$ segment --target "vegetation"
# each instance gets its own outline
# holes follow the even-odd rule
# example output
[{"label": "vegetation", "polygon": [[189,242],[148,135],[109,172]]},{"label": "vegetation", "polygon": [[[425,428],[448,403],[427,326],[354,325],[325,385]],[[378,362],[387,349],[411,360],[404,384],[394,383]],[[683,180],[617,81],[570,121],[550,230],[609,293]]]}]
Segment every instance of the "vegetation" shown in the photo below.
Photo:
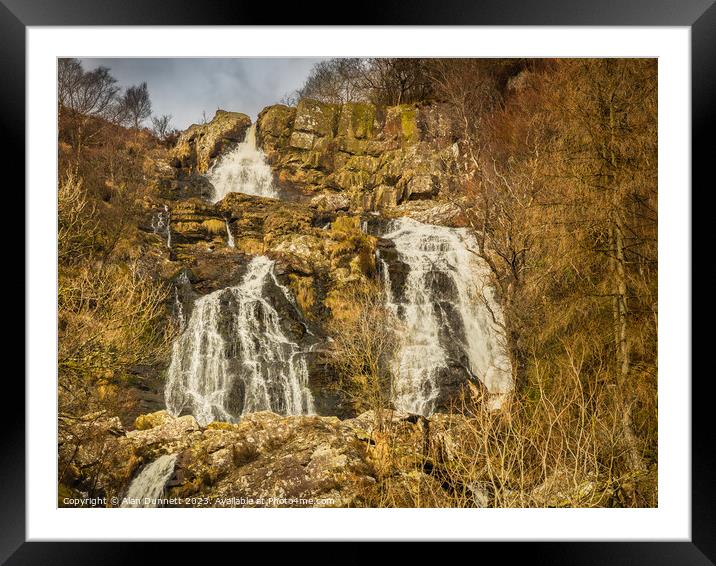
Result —
[{"label": "vegetation", "polygon": [[[657,63],[646,59],[508,60],[383,58],[379,59],[334,59],[318,64],[288,103],[307,97],[328,103],[367,102],[378,106],[405,105],[400,126],[413,143],[419,136],[412,104],[440,103],[454,116],[456,151],[444,160],[453,182],[439,195],[459,208],[490,268],[505,314],[505,330],[517,390],[499,411],[489,410],[482,390],[468,389],[450,413],[429,420],[416,417],[421,434],[405,443],[405,425],[392,420],[390,400],[397,320],[384,306],[383,289],[374,281],[359,280],[340,297],[346,313],[329,321],[324,330],[332,337],[330,363],[338,378],[337,386],[358,412],[372,410],[376,426],[368,444],[377,479],[364,496],[367,506],[657,506],[657,331],[658,327],[657,184]],[[85,71],[78,60],[60,60],[58,68],[60,176],[58,200],[60,482],[68,481],[82,448],[99,434],[86,423],[132,412],[133,399],[126,384],[137,378],[135,367],[156,364],[165,356],[172,331],[166,316],[167,287],[157,278],[139,231],[149,158],[177,141],[168,115],[152,118],[153,131],[141,127],[152,115],[147,83],[121,91],[107,68]],[[360,104],[353,127],[370,131],[376,113]],[[227,222],[214,218],[205,222],[208,234],[223,237]],[[299,305],[325,300],[309,284]]]},{"label": "vegetation", "polygon": [[[657,418],[657,72],[655,60],[623,59],[563,60],[504,60],[440,59],[422,61],[404,60],[401,68],[387,60],[350,60],[349,67],[337,60],[318,65],[299,93],[328,101],[367,100],[392,103],[433,99],[450,104],[461,127],[455,189],[449,198],[462,209],[492,270],[505,308],[508,338],[518,392],[508,414],[492,415],[469,408],[472,441],[460,443],[463,456],[471,462],[462,472],[475,477],[475,466],[488,466],[480,473],[500,505],[539,505],[540,501],[521,498],[509,501],[499,494],[509,486],[554,481],[555,474],[594,478],[589,498],[565,504],[656,506]],[[375,85],[401,85],[402,69],[413,67],[415,89],[379,88]]]},{"label": "vegetation", "polygon": [[399,346],[397,329],[400,321],[385,307],[382,288],[374,283],[353,286],[346,293],[351,299],[348,309],[341,318],[333,320],[328,330],[333,338],[331,353],[331,360],[339,379],[337,385],[348,397],[357,413],[372,410],[375,416],[376,426],[381,429],[384,424],[384,414],[390,407],[393,377],[392,363]]},{"label": "vegetation", "polygon": [[[137,128],[146,113],[141,104],[134,112],[127,104],[127,96],[120,97],[114,79],[105,68],[85,72],[78,60],[60,60],[58,65],[60,102],[59,115],[58,267],[58,385],[60,456],[60,480],[70,473],[82,449],[94,442],[99,430],[96,425],[110,417],[130,415],[137,404],[127,384],[135,382],[137,366],[155,363],[165,352],[171,333],[167,331],[164,304],[167,292],[165,285],[154,279],[144,257],[138,229],[140,214],[138,203],[143,187],[145,153],[157,150],[158,141],[146,131],[128,130],[121,125],[129,115]],[[145,86],[138,88],[148,97]]]},{"label": "vegetation", "polygon": [[408,103],[428,99],[432,93],[432,84],[427,73],[429,59],[387,58],[353,59],[337,58],[321,62],[315,65],[302,87],[290,95],[285,96],[283,101],[292,105],[302,98],[311,98],[330,103],[339,103],[369,101],[374,104],[387,106]]},{"label": "vegetation", "polygon": [[[594,459],[594,474],[602,469],[637,478],[625,496],[632,504],[655,505],[654,481],[648,473],[656,467],[657,207],[656,62],[652,60],[606,60],[550,61],[541,68],[522,72],[504,94],[492,88],[495,101],[490,112],[478,103],[465,104],[465,114],[479,116],[484,129],[479,141],[467,135],[465,184],[475,203],[466,209],[502,291],[517,379],[523,392],[538,391],[554,391],[577,379],[579,387],[591,392],[588,407],[614,428],[608,444],[594,443],[598,449],[604,448],[613,456]],[[453,90],[443,87],[448,101]],[[638,489],[643,478],[646,491]]]}]

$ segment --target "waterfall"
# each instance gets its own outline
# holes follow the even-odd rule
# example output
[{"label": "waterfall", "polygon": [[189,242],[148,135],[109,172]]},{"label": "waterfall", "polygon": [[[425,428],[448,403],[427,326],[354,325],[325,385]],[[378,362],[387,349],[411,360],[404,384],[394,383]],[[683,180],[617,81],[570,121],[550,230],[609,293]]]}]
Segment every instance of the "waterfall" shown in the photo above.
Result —
[{"label": "waterfall", "polygon": [[174,290],[174,311],[179,325],[179,329],[182,331],[185,325],[185,321],[183,305],[180,298],[179,293],[179,289],[175,285]]},{"label": "waterfall", "polygon": [[167,248],[171,250],[171,214],[168,206],[166,204],[164,207],[166,215],[166,224],[167,244]]},{"label": "waterfall", "polygon": [[280,325],[281,317],[274,307],[265,297],[272,286],[282,299],[294,306],[293,297],[275,278],[273,261],[264,256],[257,256],[249,263],[246,274],[239,285],[216,291],[197,300],[183,332],[174,342],[167,377],[165,396],[168,411],[175,416],[187,408],[203,426],[214,420],[233,421],[241,414],[265,410],[286,414],[306,414],[314,412],[312,396],[307,386],[308,374],[305,353],[287,337]]},{"label": "waterfall", "polygon": [[151,224],[153,232],[156,234],[162,235],[166,237],[166,242],[167,248],[171,249],[171,231],[170,226],[171,214],[168,205],[164,205],[163,211],[157,212],[152,218]]},{"label": "waterfall", "polygon": [[229,246],[229,247],[233,248],[235,247],[235,243],[233,235],[231,231],[228,219],[226,219],[225,222],[227,234],[227,242]]},{"label": "waterfall", "polygon": [[265,155],[256,145],[256,126],[254,122],[247,131],[245,140],[224,156],[213,166],[207,177],[214,187],[215,191],[212,201],[216,203],[232,192],[236,192],[266,197],[278,198],[278,194],[273,185],[273,174],[271,168],[266,161]]},{"label": "waterfall", "polygon": [[387,306],[403,321],[405,330],[400,351],[394,365],[394,401],[398,409],[429,416],[434,410],[440,390],[440,376],[464,360],[470,374],[480,380],[489,391],[491,407],[499,406],[503,395],[512,389],[511,364],[505,347],[503,314],[489,281],[490,270],[486,263],[477,253],[477,243],[467,230],[425,224],[406,218],[390,221],[382,237],[394,243],[398,261],[408,268],[403,280],[399,281],[397,273],[391,275],[391,266],[381,257],[380,271],[385,281]]},{"label": "waterfall", "polygon": [[177,457],[177,453],[170,455],[162,455],[154,461],[143,468],[141,472],[136,476],[130,485],[127,493],[120,506],[123,507],[157,507],[156,500],[161,497],[167,482],[173,473]]}]

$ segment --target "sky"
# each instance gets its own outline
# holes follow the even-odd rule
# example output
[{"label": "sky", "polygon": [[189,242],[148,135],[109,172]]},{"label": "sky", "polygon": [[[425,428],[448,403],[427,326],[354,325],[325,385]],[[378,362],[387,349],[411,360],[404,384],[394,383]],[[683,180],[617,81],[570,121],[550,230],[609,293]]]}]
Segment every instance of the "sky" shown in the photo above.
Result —
[{"label": "sky", "polygon": [[122,88],[146,81],[151,98],[153,115],[172,114],[171,126],[183,130],[193,123],[201,122],[203,111],[210,120],[218,108],[225,110],[243,112],[254,120],[262,108],[277,103],[284,94],[292,92],[302,85],[312,66],[322,59],[316,58],[167,58],[163,59],[151,58],[94,59],[87,58],[81,60],[85,69],[90,70],[100,66],[108,66]]}]

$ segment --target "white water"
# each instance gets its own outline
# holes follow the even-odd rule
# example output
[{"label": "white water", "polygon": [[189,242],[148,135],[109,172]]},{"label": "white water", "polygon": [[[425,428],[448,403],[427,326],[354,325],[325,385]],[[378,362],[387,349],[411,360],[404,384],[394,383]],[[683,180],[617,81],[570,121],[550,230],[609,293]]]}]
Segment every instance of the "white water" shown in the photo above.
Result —
[{"label": "white water", "polygon": [[157,212],[152,218],[151,224],[154,234],[165,235],[167,248],[171,249],[171,237],[170,218],[171,214],[168,206],[164,204],[164,208],[163,212]]},{"label": "white water", "polygon": [[447,353],[440,341],[441,326],[438,309],[442,308],[430,286],[436,276],[447,277],[454,287],[453,296],[445,291],[441,300],[451,303],[455,313],[461,317],[465,335],[459,338],[460,346],[469,359],[469,369],[486,387],[491,397],[491,406],[499,406],[502,396],[512,389],[511,365],[505,347],[502,310],[489,283],[489,267],[477,254],[478,247],[474,238],[465,230],[425,224],[406,218],[390,222],[389,231],[381,236],[394,242],[400,260],[409,266],[402,297],[392,297],[389,268],[384,262],[382,272],[387,284],[387,304],[404,322],[405,328],[401,350],[395,362],[394,401],[397,409],[429,416],[433,411],[438,392],[438,372],[448,364]]},{"label": "white water", "polygon": [[266,161],[265,155],[256,145],[256,126],[254,122],[247,131],[245,140],[218,161],[207,175],[215,190],[212,201],[216,203],[232,192],[236,192],[265,197],[278,198],[278,194],[273,185],[273,176],[271,168]]},{"label": "white water", "polygon": [[183,305],[180,299],[178,287],[174,287],[174,309],[177,319],[180,330],[183,330],[185,325],[185,321]]},{"label": "white water", "polygon": [[174,454],[170,455],[162,455],[154,461],[143,468],[141,472],[136,476],[130,485],[127,494],[121,504],[120,507],[156,507],[156,501],[162,494],[166,484],[174,471],[177,455]]},{"label": "white water", "polygon": [[[234,421],[240,414],[268,410],[283,414],[308,414],[314,412],[312,396],[307,386],[308,374],[304,353],[281,330],[279,313],[262,295],[267,283],[277,286],[287,300],[293,302],[293,298],[277,280],[273,270],[274,262],[264,256],[257,256],[249,263],[246,275],[239,285],[214,292],[197,300],[183,332],[174,342],[171,362],[168,371],[165,396],[168,412],[177,416],[187,407],[202,426],[214,420]],[[237,403],[236,396],[237,387],[243,394],[242,402]]]},{"label": "white water", "polygon": [[227,242],[229,246],[229,247],[234,248],[235,246],[235,241],[232,233],[230,227],[228,219],[226,219],[225,222],[227,234]]}]

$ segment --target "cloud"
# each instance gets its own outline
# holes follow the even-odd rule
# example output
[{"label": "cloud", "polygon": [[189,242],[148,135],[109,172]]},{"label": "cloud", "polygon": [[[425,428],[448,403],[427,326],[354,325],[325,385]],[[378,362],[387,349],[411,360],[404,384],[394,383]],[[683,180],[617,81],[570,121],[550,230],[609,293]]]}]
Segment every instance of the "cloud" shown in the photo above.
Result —
[{"label": "cloud", "polygon": [[153,113],[157,115],[171,114],[173,127],[183,129],[201,120],[203,111],[210,119],[218,108],[246,113],[254,119],[262,108],[277,102],[283,95],[300,87],[314,64],[322,59],[318,58],[134,58],[111,59],[85,58],[81,60],[87,70],[102,65],[110,68],[122,87],[146,81],[151,95]]}]

